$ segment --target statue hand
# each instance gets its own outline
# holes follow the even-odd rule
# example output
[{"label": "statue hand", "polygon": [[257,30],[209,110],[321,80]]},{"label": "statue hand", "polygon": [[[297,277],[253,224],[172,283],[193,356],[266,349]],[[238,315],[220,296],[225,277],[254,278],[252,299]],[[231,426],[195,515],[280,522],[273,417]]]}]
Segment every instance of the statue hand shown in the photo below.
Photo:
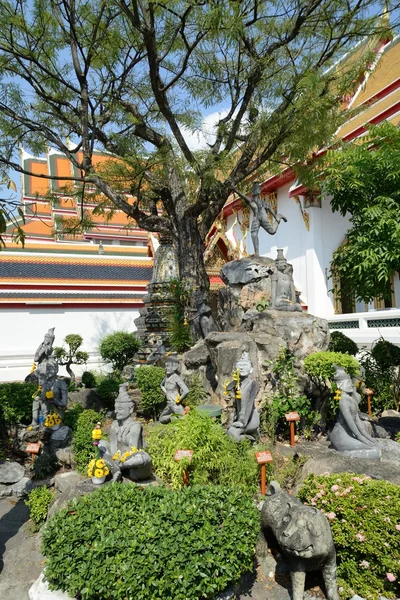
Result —
[{"label": "statue hand", "polygon": [[234,422],[232,426],[236,428],[244,428],[244,426],[242,422],[238,421]]},{"label": "statue hand", "polygon": [[129,468],[140,467],[146,464],[146,455],[142,452],[137,452],[137,453],[130,457],[123,463],[123,467],[125,468]]}]

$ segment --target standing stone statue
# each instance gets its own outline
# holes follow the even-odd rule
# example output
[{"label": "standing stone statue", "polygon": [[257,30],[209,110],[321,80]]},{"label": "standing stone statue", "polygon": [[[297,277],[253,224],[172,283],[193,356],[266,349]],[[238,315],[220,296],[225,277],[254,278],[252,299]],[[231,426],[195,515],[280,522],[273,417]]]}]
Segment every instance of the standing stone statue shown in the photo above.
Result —
[{"label": "standing stone statue", "polygon": [[278,482],[271,482],[270,488],[261,511],[261,526],[264,533],[271,531],[274,535],[281,551],[288,561],[291,572],[292,588],[292,600],[303,600],[306,572],[321,569],[326,589],[326,600],[340,600],[337,586],[336,567],[336,553],[329,523],[326,517],[316,508],[303,505],[298,499],[281,490]]},{"label": "standing stone statue", "polygon": [[206,304],[204,294],[199,288],[194,294],[195,304],[195,312],[191,319],[196,337],[199,339],[205,339],[209,333],[219,330],[212,315],[211,307]]},{"label": "standing stone statue", "polygon": [[271,308],[275,310],[286,311],[297,311],[301,313],[302,309],[301,305],[298,301],[296,294],[293,277],[293,267],[287,261],[283,254],[283,250],[278,248],[277,253],[278,253],[275,262],[276,267],[271,276]]},{"label": "standing stone statue", "polygon": [[228,430],[228,435],[237,441],[248,439],[254,442],[258,436],[258,430],[260,423],[260,419],[259,414],[255,406],[255,400],[260,387],[258,382],[249,377],[253,371],[253,367],[247,352],[243,352],[241,357],[235,365],[241,379],[235,383],[237,384],[228,383],[227,389],[236,389],[236,409],[235,420],[232,425]]},{"label": "standing stone statue", "polygon": [[166,397],[167,403],[159,418],[160,423],[165,424],[170,423],[172,414],[183,415],[185,414],[184,408],[181,403],[188,394],[189,390],[179,374],[179,361],[176,357],[170,356],[167,360],[165,365],[166,375],[161,384],[161,389]]},{"label": "standing stone statue", "polygon": [[141,423],[133,420],[131,416],[134,408],[134,403],[127,391],[127,383],[119,385],[119,394],[115,401],[115,412],[116,420],[113,421],[110,431],[110,441],[101,440],[99,444],[100,455],[109,467],[113,477],[113,482],[121,479],[123,474],[127,476],[134,481],[148,479],[152,472],[152,464],[150,456],[142,450],[144,445],[143,434],[143,428]]},{"label": "standing stone statue", "polygon": [[[271,235],[275,235],[281,220],[287,223],[287,219],[281,214],[275,212],[270,205],[261,198],[261,188],[260,183],[254,181],[252,189],[252,198],[248,197],[232,186],[232,188],[236,194],[244,200],[251,208],[253,215],[251,226],[251,234],[254,250],[254,256],[259,256],[259,241],[258,237],[260,228],[261,227],[268,233]],[[273,223],[271,223],[268,217],[268,212],[273,218]]]}]

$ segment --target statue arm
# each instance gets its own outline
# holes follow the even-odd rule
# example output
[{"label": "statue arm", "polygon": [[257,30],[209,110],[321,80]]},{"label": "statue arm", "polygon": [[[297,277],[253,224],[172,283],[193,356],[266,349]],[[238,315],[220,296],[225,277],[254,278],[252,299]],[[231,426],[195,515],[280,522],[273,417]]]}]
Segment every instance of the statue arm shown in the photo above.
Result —
[{"label": "statue arm", "polygon": [[180,377],[179,380],[178,379],[177,384],[180,390],[180,398],[181,402],[183,401],[188,394],[189,393],[189,389],[182,379]]},{"label": "statue arm", "polygon": [[236,187],[232,186],[233,191],[250,206],[254,214],[258,214],[257,213],[258,208],[256,203],[249,197],[244,194],[239,190]]},{"label": "statue arm", "polygon": [[339,406],[342,415],[347,427],[354,436],[357,439],[361,442],[371,446],[371,441],[361,432],[357,426],[356,421],[351,413],[350,408],[347,402],[344,402],[341,398]]},{"label": "statue arm", "polygon": [[241,410],[238,416],[238,421],[243,424],[244,427],[247,427],[252,417],[255,407],[255,399],[257,395],[259,388],[259,384],[253,380],[251,385],[248,391],[247,397],[242,399]]}]

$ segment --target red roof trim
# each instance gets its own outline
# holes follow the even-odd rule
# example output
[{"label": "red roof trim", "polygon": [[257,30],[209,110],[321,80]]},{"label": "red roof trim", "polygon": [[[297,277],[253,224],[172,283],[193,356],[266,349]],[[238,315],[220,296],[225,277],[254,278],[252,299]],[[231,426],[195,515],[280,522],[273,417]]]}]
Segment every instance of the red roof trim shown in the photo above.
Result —
[{"label": "red roof trim", "polygon": [[97,303],[91,302],[81,301],[74,303],[53,302],[47,303],[43,302],[22,302],[18,303],[14,302],[0,302],[0,311],[7,309],[27,309],[31,310],[36,308],[41,309],[45,308],[55,310],[53,309],[60,308],[64,309],[68,308],[75,309],[77,308],[82,309],[97,309],[101,308],[103,310],[107,308],[117,309],[128,308],[126,309],[139,308],[143,308],[143,302],[139,300],[122,303],[109,303],[101,302]]},{"label": "red roof trim", "polygon": [[75,285],[58,284],[56,283],[50,285],[39,282],[36,284],[27,284],[20,282],[17,284],[2,284],[0,281],[0,291],[5,290],[11,290],[23,292],[29,290],[36,290],[40,289],[40,291],[46,290],[57,291],[116,291],[127,291],[144,293],[146,290],[147,284],[139,285],[132,284],[110,285],[110,286],[98,284],[92,285],[88,282],[87,284]]}]

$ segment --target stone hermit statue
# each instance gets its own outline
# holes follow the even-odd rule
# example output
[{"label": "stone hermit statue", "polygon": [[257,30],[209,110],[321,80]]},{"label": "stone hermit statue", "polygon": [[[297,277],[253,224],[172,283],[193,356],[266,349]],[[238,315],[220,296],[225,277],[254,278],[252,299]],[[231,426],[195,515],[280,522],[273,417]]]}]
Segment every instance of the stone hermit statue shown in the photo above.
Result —
[{"label": "stone hermit statue", "polygon": [[278,482],[271,482],[270,488],[261,511],[261,528],[267,535],[269,531],[273,533],[281,551],[288,561],[291,573],[293,600],[303,600],[306,572],[321,569],[326,589],[326,600],[340,600],[337,586],[336,569],[336,553],[328,520],[318,509],[303,505],[301,501],[281,490]]},{"label": "stone hermit statue", "polygon": [[209,333],[219,330],[214,320],[210,306],[207,305],[204,293],[199,289],[193,294],[195,302],[195,310],[194,314],[191,318],[195,334],[198,339],[205,339]]},{"label": "stone hermit statue", "polygon": [[167,403],[159,418],[160,423],[167,424],[171,421],[171,415],[175,414],[184,416],[185,412],[181,403],[188,394],[189,390],[179,374],[179,360],[173,356],[169,356],[165,365],[166,375],[161,384],[161,389],[166,397]]},{"label": "stone hermit statue", "polygon": [[[251,208],[253,215],[251,226],[251,234],[254,250],[254,256],[259,256],[259,241],[258,237],[260,228],[261,227],[268,233],[271,235],[275,234],[281,221],[287,222],[287,219],[281,214],[275,212],[270,205],[261,198],[261,188],[260,183],[254,181],[252,189],[252,198],[245,195],[233,186],[232,187],[235,193],[245,201]],[[273,223],[271,223],[268,217],[269,213],[273,218]]]},{"label": "stone hermit statue", "polygon": [[133,420],[131,416],[134,408],[134,403],[127,391],[127,383],[119,385],[119,394],[115,401],[115,412],[116,420],[113,421],[110,431],[110,441],[101,440],[99,444],[100,455],[109,467],[113,477],[113,481],[119,480],[124,474],[134,481],[148,479],[152,472],[152,464],[150,456],[143,449],[144,442],[143,437],[143,426],[138,422]]},{"label": "stone hermit statue", "polygon": [[287,261],[283,254],[283,250],[278,248],[277,253],[278,253],[275,262],[276,267],[271,276],[271,308],[280,311],[302,311],[301,304],[298,302],[295,289],[293,277],[293,267]]},{"label": "stone hermit statue", "polygon": [[363,423],[359,415],[358,407],[361,397],[355,390],[355,386],[349,374],[341,367],[337,366],[334,379],[341,394],[337,416],[337,420],[330,435],[331,444],[334,449],[348,456],[359,458],[378,459],[381,457],[381,450],[376,439],[372,438],[367,432]]},{"label": "stone hermit statue", "polygon": [[243,352],[241,357],[236,364],[237,371],[239,374],[239,380],[233,381],[227,384],[226,388],[228,391],[235,388],[236,403],[235,420],[232,425],[228,430],[228,435],[237,441],[248,439],[254,442],[258,436],[258,430],[260,422],[259,414],[255,406],[255,400],[260,387],[258,382],[249,377],[253,371],[253,367],[247,352]]}]

